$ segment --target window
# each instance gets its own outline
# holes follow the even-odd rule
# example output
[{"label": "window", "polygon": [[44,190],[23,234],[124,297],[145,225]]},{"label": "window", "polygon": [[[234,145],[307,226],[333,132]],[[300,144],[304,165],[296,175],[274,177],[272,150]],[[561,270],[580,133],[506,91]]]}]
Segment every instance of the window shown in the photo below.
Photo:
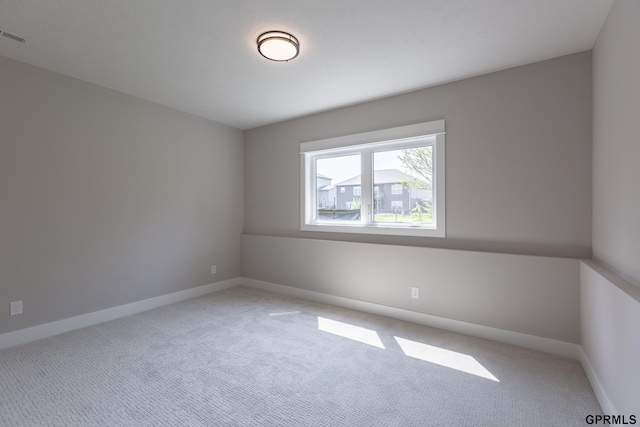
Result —
[{"label": "window", "polygon": [[[314,175],[317,182],[319,176],[326,177],[331,180],[331,184],[322,188],[327,193],[322,195],[324,199],[329,200],[325,207],[318,207],[315,211],[315,215],[316,221],[331,223],[336,222],[350,222],[360,220],[360,196],[356,198],[353,185],[359,184],[359,177],[361,173],[361,155],[357,153],[353,154],[335,155],[315,158],[313,161],[313,169],[316,171]],[[340,171],[345,174],[358,177],[354,179],[340,182],[336,182],[336,171]],[[339,192],[334,189],[339,187]],[[323,171],[327,172],[327,174],[321,172]],[[316,197],[320,197],[319,193]]]},{"label": "window", "polygon": [[445,231],[445,132],[444,120],[424,123],[304,143],[300,144],[301,160],[301,231],[317,231],[445,237]]}]

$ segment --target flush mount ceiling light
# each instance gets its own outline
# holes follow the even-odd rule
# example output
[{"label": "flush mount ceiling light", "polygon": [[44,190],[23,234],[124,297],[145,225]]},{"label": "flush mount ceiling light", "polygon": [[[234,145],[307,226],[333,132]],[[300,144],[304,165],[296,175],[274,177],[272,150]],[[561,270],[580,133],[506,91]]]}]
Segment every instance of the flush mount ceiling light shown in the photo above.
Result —
[{"label": "flush mount ceiling light", "polygon": [[261,34],[257,39],[257,47],[260,54],[264,57],[270,60],[280,62],[286,62],[298,56],[299,52],[299,42],[297,38],[288,33],[280,31],[269,31]]}]

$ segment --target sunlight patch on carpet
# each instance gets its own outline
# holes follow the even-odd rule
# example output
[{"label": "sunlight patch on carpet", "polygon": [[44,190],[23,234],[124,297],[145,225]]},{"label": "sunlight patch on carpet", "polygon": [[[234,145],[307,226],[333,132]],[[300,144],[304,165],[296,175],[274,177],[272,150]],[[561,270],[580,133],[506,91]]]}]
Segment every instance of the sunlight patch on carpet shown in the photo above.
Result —
[{"label": "sunlight patch on carpet", "polygon": [[380,348],[385,349],[383,344],[376,331],[341,322],[328,319],[322,317],[318,317],[318,329],[322,331],[326,332],[366,344]]},{"label": "sunlight patch on carpet", "polygon": [[499,380],[472,356],[449,350],[397,337],[394,337],[406,355],[410,357],[422,360],[442,366],[488,379],[494,381],[499,382]]}]

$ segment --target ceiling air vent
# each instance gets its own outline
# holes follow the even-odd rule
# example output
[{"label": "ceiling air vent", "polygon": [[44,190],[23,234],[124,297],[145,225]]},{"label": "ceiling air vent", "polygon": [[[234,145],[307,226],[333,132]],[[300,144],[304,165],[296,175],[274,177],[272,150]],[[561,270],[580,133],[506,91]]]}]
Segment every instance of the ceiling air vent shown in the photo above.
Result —
[{"label": "ceiling air vent", "polygon": [[19,35],[2,30],[0,30],[0,35],[3,37],[16,41],[20,43],[25,43],[28,39]]}]

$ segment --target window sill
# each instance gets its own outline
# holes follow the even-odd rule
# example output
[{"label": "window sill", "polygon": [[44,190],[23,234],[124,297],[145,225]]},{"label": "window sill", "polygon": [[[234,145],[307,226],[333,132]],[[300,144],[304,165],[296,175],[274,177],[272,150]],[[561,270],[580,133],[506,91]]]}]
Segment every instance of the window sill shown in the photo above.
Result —
[{"label": "window sill", "polygon": [[445,238],[445,230],[442,228],[423,226],[404,226],[386,225],[382,226],[372,225],[350,224],[320,224],[301,224],[301,231],[326,232],[361,234],[384,235],[404,236],[427,237],[432,237]]}]

